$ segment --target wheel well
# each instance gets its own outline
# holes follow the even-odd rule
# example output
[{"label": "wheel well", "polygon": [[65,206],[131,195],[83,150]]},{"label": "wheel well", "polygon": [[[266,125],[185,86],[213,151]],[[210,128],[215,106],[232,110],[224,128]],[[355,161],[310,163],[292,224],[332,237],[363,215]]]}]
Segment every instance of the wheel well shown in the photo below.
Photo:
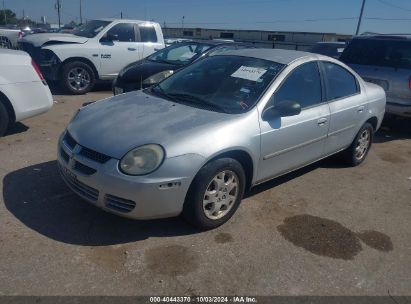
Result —
[{"label": "wheel well", "polygon": [[8,45],[9,48],[11,45],[11,41],[7,38],[9,37],[1,36],[0,35],[0,40],[1,40],[7,43]]},{"label": "wheel well", "polygon": [[246,177],[246,191],[247,191],[251,188],[251,184],[252,182],[254,169],[253,162],[251,157],[247,152],[240,150],[236,150],[232,151],[228,151],[218,155],[209,160],[208,163],[217,159],[226,158],[231,158],[237,160],[242,166],[244,170]]},{"label": "wheel well", "polygon": [[11,123],[14,123],[16,119],[16,118],[15,114],[14,109],[9,99],[0,91],[0,102],[4,104],[10,116]]},{"label": "wheel well", "polygon": [[[71,57],[62,62],[60,66],[60,70],[65,64],[72,62],[79,61],[84,63],[90,66],[92,69],[94,73],[95,78],[98,79],[99,79],[99,75],[97,70],[94,64],[88,59],[81,57]],[[59,76],[60,74],[61,70],[60,72],[59,70]]]},{"label": "wheel well", "polygon": [[378,123],[378,119],[375,117],[373,117],[367,120],[367,122],[371,124],[373,127],[375,132],[377,129]]}]

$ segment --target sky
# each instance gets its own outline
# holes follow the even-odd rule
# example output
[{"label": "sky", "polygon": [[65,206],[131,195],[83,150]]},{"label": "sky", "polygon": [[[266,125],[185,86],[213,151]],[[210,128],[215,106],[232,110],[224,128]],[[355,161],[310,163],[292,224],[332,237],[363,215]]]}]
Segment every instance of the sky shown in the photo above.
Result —
[{"label": "sky", "polygon": [[[156,21],[169,27],[182,27],[182,21],[184,15],[184,27],[199,27],[225,29],[251,29],[279,31],[324,32],[351,34],[355,33],[361,6],[362,0],[82,0],[83,16],[88,19],[101,18],[119,18],[122,11],[124,18]],[[411,0],[366,0],[363,23],[360,32],[398,33],[411,33]],[[23,13],[31,19],[40,21],[41,16],[46,16],[48,23],[57,23],[57,12],[54,7],[56,0],[4,0],[6,8],[11,9],[21,18]],[[62,0],[62,22],[68,22],[72,20],[79,21],[79,6],[80,0]]]}]

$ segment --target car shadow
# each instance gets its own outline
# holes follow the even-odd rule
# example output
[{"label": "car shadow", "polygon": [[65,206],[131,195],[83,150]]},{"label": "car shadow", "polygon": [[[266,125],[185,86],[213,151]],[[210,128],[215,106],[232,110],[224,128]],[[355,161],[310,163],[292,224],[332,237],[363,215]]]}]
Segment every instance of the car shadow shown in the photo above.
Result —
[{"label": "car shadow", "polygon": [[254,187],[246,193],[244,198],[249,198],[253,196],[263,192],[281,185],[315,170],[321,168],[325,168],[340,169],[348,167],[343,161],[339,155],[334,155],[304,167],[268,181],[258,185]]},{"label": "car shadow", "polygon": [[20,122],[16,122],[18,123],[13,124],[11,128],[6,132],[5,137],[8,136],[17,134],[26,132],[29,128],[29,127],[24,124]]},{"label": "car shadow", "polygon": [[[109,91],[113,90],[112,89],[112,81],[102,81],[100,80],[99,82],[98,80],[93,89],[92,92]],[[53,95],[70,95],[62,88],[58,82],[48,82],[49,87]]]},{"label": "car shadow", "polygon": [[384,120],[380,129],[375,135],[374,140],[375,143],[383,143],[395,140],[411,139],[411,119],[407,118],[396,117],[392,118],[387,118],[387,116]]},{"label": "car shadow", "polygon": [[200,232],[179,218],[162,220],[136,221],[123,218],[107,213],[86,202],[73,193],[64,183],[59,175],[56,161],[50,161],[18,170],[7,174],[3,180],[3,197],[6,208],[18,219],[24,224],[35,231],[54,240],[65,243],[88,246],[99,246],[121,244],[143,240],[152,237],[164,237],[193,234]]},{"label": "car shadow", "polygon": [[[67,187],[59,175],[56,161],[50,161],[21,169],[7,174],[3,180],[3,197],[6,208],[18,219],[24,224],[35,231],[45,236],[60,242],[86,246],[100,246],[121,244],[139,241],[152,237],[166,237],[195,234],[202,232],[194,228],[179,217],[170,219],[143,221],[129,220],[103,211],[82,200]],[[248,198],[292,180],[319,168],[345,168],[344,164],[335,156],[310,165],[303,168],[254,187],[243,198]]]}]

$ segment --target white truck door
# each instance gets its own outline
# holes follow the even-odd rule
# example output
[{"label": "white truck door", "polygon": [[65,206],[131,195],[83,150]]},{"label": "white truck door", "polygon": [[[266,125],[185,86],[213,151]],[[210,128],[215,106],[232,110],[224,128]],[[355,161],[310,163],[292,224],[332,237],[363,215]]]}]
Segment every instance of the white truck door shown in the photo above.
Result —
[{"label": "white truck door", "polygon": [[104,79],[111,79],[115,78],[122,68],[131,63],[141,59],[142,50],[142,46],[139,42],[139,35],[136,31],[135,23],[119,23],[114,26],[101,38],[99,42],[101,66],[101,71],[100,76]]}]

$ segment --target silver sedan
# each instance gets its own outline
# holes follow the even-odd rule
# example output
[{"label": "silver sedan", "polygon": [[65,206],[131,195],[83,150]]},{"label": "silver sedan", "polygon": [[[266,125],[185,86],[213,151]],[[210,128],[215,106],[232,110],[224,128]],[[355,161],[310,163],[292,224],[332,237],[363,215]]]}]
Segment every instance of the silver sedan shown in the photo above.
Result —
[{"label": "silver sedan", "polygon": [[142,91],[128,93],[100,101],[82,108],[76,114],[59,140],[58,162],[63,179],[78,195],[98,207],[121,216],[136,219],[166,218],[181,214],[190,222],[203,229],[210,229],[225,223],[236,211],[245,191],[256,185],[340,152],[349,165],[356,166],[363,162],[370,148],[374,133],[380,126],[384,113],[386,99],[384,91],[376,85],[364,82],[353,70],[337,60],[320,55],[286,50],[246,49],[226,53],[201,60],[176,73],[156,86]]}]

